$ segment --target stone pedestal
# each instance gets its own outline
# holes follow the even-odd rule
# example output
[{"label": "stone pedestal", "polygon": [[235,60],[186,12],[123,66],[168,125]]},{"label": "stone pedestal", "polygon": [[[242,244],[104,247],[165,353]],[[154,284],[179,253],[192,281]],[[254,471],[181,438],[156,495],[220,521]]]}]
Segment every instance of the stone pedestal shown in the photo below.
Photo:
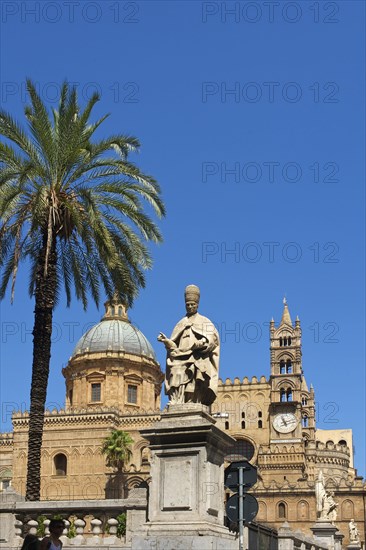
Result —
[{"label": "stone pedestal", "polygon": [[215,426],[215,421],[208,413],[208,408],[199,404],[171,405],[167,412],[162,413],[161,420],[149,429],[141,431],[141,435],[149,441],[151,452],[151,483],[149,489],[148,521],[145,525],[140,537],[134,537],[132,548],[142,550],[154,548],[159,549],[187,548],[191,549],[214,548],[226,550],[236,549],[238,545],[234,535],[223,525],[224,513],[224,458],[235,440]]},{"label": "stone pedestal", "polygon": [[336,545],[336,533],[338,532],[338,528],[334,524],[330,523],[326,520],[319,520],[310,528],[313,533],[315,539],[324,544],[328,545],[329,550],[336,550],[337,546]]},{"label": "stone pedestal", "polygon": [[347,547],[347,550],[361,550],[361,543],[357,541],[353,541],[355,542],[351,542]]},{"label": "stone pedestal", "polygon": [[344,535],[338,530],[337,531],[334,536],[335,540],[335,550],[342,550],[343,546],[342,542],[343,542]]}]

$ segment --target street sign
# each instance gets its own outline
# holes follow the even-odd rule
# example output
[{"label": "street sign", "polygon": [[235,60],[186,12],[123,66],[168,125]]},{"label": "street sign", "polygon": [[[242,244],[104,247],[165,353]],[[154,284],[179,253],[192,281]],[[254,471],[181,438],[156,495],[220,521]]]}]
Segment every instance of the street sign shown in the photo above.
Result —
[{"label": "street sign", "polygon": [[231,490],[237,490],[239,485],[239,468],[243,468],[243,473],[244,483],[243,487],[244,491],[249,488],[253,486],[257,481],[257,468],[249,463],[248,461],[232,462],[225,470],[224,477],[224,482],[225,486]]},{"label": "street sign", "polygon": [[[246,523],[252,521],[258,512],[258,503],[257,499],[253,496],[249,494],[245,494],[243,497],[243,519]],[[240,494],[236,493],[229,498],[226,505],[226,512],[228,519],[236,524],[239,520],[239,495]]]}]

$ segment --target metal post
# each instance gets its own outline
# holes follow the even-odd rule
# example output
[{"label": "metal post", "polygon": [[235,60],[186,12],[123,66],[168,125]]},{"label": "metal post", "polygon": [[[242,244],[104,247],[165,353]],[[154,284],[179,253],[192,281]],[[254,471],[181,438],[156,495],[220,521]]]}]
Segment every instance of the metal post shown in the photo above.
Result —
[{"label": "metal post", "polygon": [[244,500],[244,492],[243,488],[244,484],[244,469],[243,467],[239,467],[239,521],[239,550],[243,550],[243,532],[244,512],[243,508]]}]

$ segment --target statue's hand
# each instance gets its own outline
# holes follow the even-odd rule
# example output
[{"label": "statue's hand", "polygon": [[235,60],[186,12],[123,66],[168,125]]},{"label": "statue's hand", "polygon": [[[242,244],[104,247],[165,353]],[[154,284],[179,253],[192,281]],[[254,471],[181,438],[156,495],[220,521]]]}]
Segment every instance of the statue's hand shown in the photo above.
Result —
[{"label": "statue's hand", "polygon": [[204,350],[204,352],[207,348],[207,346],[205,342],[203,341],[197,341],[199,342],[195,342],[192,347],[192,350]]},{"label": "statue's hand", "polygon": [[163,333],[159,333],[157,340],[163,342],[167,350],[172,350],[177,348],[176,344]]}]

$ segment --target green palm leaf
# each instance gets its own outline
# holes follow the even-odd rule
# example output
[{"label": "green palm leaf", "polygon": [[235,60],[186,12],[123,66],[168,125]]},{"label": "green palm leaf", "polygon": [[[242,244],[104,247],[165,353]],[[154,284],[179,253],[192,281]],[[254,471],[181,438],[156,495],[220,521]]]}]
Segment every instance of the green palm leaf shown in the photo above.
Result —
[{"label": "green palm leaf", "polygon": [[[131,305],[140,288],[145,285],[144,270],[151,267],[152,261],[146,243],[150,241],[161,243],[162,237],[157,225],[144,210],[145,205],[158,217],[164,216],[165,210],[158,184],[152,176],[145,174],[127,158],[130,154],[139,150],[140,144],[137,138],[119,133],[97,140],[96,133],[108,115],[92,122],[91,117],[99,96],[94,94],[83,109],[79,106],[76,89],[63,82],[58,108],[50,112],[37,92],[33,83],[28,79],[27,86],[30,102],[25,108],[26,130],[9,114],[0,110],[0,134],[4,139],[0,144],[0,265],[2,269],[0,284],[0,298],[4,297],[9,286],[13,297],[19,265],[26,260],[30,266],[29,293],[35,300],[34,341],[28,455],[27,500],[38,500],[40,495],[40,454],[50,357],[53,310],[57,303],[61,287],[65,290],[67,306],[74,295],[87,308],[89,297],[98,305],[102,297],[112,298],[115,291]],[[131,440],[116,438],[110,459],[115,465],[129,459]]]}]

